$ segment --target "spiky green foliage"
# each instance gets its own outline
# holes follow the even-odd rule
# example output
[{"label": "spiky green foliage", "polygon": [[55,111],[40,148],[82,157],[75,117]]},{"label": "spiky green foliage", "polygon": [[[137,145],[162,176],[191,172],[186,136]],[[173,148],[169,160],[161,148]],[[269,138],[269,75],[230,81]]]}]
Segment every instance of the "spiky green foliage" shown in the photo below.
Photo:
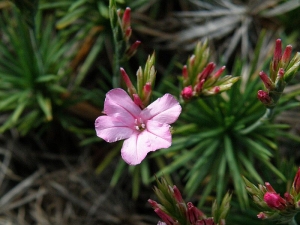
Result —
[{"label": "spiky green foliage", "polygon": [[[241,76],[241,80],[235,85],[225,94],[209,98],[199,99],[189,103],[183,108],[183,111],[176,125],[172,146],[167,150],[154,153],[155,156],[163,155],[170,159],[171,163],[160,171],[157,175],[172,174],[177,173],[186,183],[185,190],[189,197],[200,191],[203,193],[199,204],[202,205],[205,201],[207,197],[215,192],[217,197],[218,201],[228,188],[232,185],[242,207],[248,206],[248,197],[242,179],[242,174],[249,176],[257,181],[262,181],[261,173],[259,168],[262,167],[282,180],[286,179],[276,167],[276,157],[278,150],[276,139],[287,126],[283,124],[268,123],[272,116],[257,99],[256,94],[261,85],[258,74],[262,67],[268,64],[268,56],[264,55],[264,59],[258,63],[258,58],[263,56],[258,53],[263,54],[262,47],[263,39],[262,37],[258,43],[255,57],[250,66],[237,60],[232,74]],[[292,102],[288,103],[284,96],[281,100],[275,114],[283,110],[283,105],[287,108],[297,106]],[[243,69],[251,67],[249,72],[245,73]]]},{"label": "spiky green foliage", "polygon": [[[53,18],[50,17],[44,18],[39,11],[35,20],[35,29],[28,25],[20,11],[14,7],[2,11],[0,22],[1,24],[2,39],[0,43],[1,54],[0,71],[0,111],[2,115],[2,120],[0,128],[1,133],[10,128],[17,127],[20,132],[24,135],[30,130],[52,121],[54,117],[61,116],[60,122],[67,127],[72,121],[62,113],[65,109],[81,100],[78,99],[69,101],[70,91],[66,88],[73,82],[77,81],[70,76],[71,72],[68,66],[68,64],[73,54],[70,50],[74,44],[72,41],[68,41],[60,36],[60,32],[55,32]],[[75,124],[77,120],[75,118],[72,123]]]}]

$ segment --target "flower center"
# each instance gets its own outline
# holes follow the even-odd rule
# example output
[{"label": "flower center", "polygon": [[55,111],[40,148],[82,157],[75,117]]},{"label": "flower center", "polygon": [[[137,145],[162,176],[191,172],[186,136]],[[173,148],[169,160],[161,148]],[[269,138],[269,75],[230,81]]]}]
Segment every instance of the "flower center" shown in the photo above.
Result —
[{"label": "flower center", "polygon": [[135,120],[135,129],[139,131],[141,131],[145,130],[146,126],[142,119],[143,118],[138,118],[136,119]]}]

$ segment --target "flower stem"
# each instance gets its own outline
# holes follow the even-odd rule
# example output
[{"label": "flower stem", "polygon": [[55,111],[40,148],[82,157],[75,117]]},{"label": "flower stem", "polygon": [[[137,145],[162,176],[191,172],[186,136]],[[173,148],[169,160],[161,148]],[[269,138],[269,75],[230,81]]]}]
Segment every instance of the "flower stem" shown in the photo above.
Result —
[{"label": "flower stem", "polygon": [[116,1],[114,0],[110,0],[109,5],[110,24],[111,26],[113,38],[114,49],[113,64],[113,69],[112,67],[113,72],[112,81],[113,87],[119,87],[120,85],[120,45],[121,45],[118,40],[119,31],[118,24],[118,17],[116,7]]},{"label": "flower stem", "polygon": [[260,126],[267,121],[270,120],[273,113],[273,108],[266,108],[266,111],[264,115],[258,120],[253,124],[250,126],[240,131],[240,133],[244,135],[249,133],[254,130],[258,127]]}]

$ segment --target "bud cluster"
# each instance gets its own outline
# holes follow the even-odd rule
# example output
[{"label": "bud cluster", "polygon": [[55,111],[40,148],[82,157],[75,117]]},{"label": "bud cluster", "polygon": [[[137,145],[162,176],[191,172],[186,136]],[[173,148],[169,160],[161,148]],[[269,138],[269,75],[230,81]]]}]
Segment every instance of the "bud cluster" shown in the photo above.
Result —
[{"label": "bud cluster", "polygon": [[225,66],[222,67],[215,72],[216,64],[212,62],[208,62],[210,55],[207,40],[203,44],[199,42],[196,47],[192,56],[187,60],[187,64],[183,66],[182,72],[183,88],[181,96],[184,101],[187,101],[195,97],[202,96],[209,96],[214,95],[227,90],[231,88],[231,86],[240,78],[228,75],[220,79],[221,74],[225,71]]},{"label": "bud cluster", "polygon": [[120,71],[123,79],[127,87],[128,92],[131,97],[136,105],[137,105],[142,109],[143,109],[148,106],[152,92],[152,88],[155,82],[156,75],[155,66],[154,68],[155,60],[155,54],[153,53],[152,55],[148,57],[146,64],[144,68],[140,67],[139,68],[136,75],[137,75],[137,89],[134,87],[128,75],[124,69],[120,67]]},{"label": "bud cluster", "polygon": [[225,218],[228,212],[229,208],[229,203],[232,197],[228,194],[226,194],[222,202],[220,208],[215,202],[212,208],[212,213],[213,217],[208,217],[200,210],[196,207],[191,202],[185,203],[179,190],[175,185],[173,187],[167,183],[165,179],[162,178],[161,181],[157,181],[158,186],[153,189],[158,198],[161,203],[160,204],[150,199],[148,201],[153,208],[156,214],[160,217],[163,222],[158,222],[158,225],[225,225]]},{"label": "bud cluster", "polygon": [[270,64],[270,78],[266,73],[262,71],[259,74],[260,77],[267,91],[259,90],[257,96],[260,101],[268,108],[273,108],[278,101],[287,83],[291,81],[299,69],[300,65],[300,54],[298,51],[291,60],[292,46],[288,44],[282,54],[282,44],[281,39],[277,39],[276,41],[273,59]]},{"label": "bud cluster", "polygon": [[291,221],[296,214],[300,211],[300,167],[295,176],[294,181],[291,188],[289,192],[284,193],[282,198],[279,193],[276,192],[269,182],[265,182],[265,186],[260,184],[257,187],[245,178],[244,179],[246,186],[247,191],[252,195],[254,203],[256,203],[263,211],[256,216],[260,219],[270,219],[274,220],[278,222],[287,222]]},{"label": "bud cluster", "polygon": [[131,10],[128,6],[123,13],[120,9],[118,11],[117,9],[118,21],[119,25],[121,29],[122,38],[125,43],[125,52],[124,57],[127,59],[131,58],[136,52],[138,47],[139,46],[141,42],[137,40],[131,45],[129,44],[129,40],[132,34],[131,21]]}]

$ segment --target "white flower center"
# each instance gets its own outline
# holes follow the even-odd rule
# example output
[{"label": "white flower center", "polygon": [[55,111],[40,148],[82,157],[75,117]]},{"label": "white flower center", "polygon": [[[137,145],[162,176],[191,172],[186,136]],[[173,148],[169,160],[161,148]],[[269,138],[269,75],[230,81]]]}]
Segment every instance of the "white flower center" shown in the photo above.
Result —
[{"label": "white flower center", "polygon": [[135,120],[135,129],[139,131],[141,131],[145,130],[146,126],[142,119],[143,118],[138,118],[136,119]]}]

